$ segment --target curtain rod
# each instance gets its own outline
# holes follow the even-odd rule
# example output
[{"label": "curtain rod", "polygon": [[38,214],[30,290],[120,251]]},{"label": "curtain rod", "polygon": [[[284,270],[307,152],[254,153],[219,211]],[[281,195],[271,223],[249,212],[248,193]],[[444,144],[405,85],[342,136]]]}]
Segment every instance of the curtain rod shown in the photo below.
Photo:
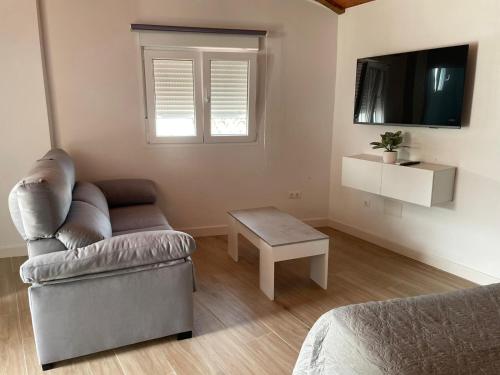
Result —
[{"label": "curtain rod", "polygon": [[206,33],[223,34],[242,35],[265,36],[267,35],[267,31],[261,30],[229,29],[219,28],[208,28],[196,27],[176,26],[156,25],[142,24],[131,24],[131,31],[153,31],[176,32]]}]

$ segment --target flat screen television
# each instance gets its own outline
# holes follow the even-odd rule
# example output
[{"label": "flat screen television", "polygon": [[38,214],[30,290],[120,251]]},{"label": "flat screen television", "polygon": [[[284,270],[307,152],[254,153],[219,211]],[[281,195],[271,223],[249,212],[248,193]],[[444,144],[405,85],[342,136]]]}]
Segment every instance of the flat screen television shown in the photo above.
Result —
[{"label": "flat screen television", "polygon": [[458,128],[462,127],[462,115],[466,69],[469,46],[465,45],[458,46],[387,55],[358,59],[357,66],[355,97],[354,122],[358,124],[395,124],[407,126]]}]

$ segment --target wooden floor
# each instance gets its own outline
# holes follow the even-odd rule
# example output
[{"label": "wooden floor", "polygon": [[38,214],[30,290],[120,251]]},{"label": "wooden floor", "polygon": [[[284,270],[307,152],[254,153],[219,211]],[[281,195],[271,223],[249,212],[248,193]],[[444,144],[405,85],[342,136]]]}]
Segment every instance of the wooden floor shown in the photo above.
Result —
[{"label": "wooden floor", "polygon": [[[278,264],[276,274],[276,300],[272,303],[258,289],[258,254],[256,249],[243,238],[240,242],[240,262],[235,264],[226,254],[227,241],[225,236],[197,238],[198,250],[194,257],[197,272],[198,290],[195,294],[195,326],[193,339],[179,342],[172,337],[144,343],[60,363],[50,374],[281,374],[289,374],[293,367],[303,340],[315,320],[326,311],[342,305],[466,288],[475,285],[466,281],[329,228],[321,230],[331,236],[329,286],[326,292],[308,279],[308,263],[306,259],[290,261]],[[0,258],[0,374],[35,374],[41,372],[37,360],[27,298],[27,287],[19,280],[18,269],[24,258]]]}]

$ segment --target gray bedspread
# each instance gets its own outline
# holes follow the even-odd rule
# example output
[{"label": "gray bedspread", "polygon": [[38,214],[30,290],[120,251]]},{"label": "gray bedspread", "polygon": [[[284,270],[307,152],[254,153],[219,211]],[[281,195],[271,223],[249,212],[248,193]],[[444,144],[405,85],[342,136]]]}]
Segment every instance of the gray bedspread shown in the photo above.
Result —
[{"label": "gray bedspread", "polygon": [[448,374],[500,374],[500,283],[487,286],[441,294],[347,306],[335,309],[323,315],[313,326],[304,343],[294,370],[294,375],[311,374]]}]

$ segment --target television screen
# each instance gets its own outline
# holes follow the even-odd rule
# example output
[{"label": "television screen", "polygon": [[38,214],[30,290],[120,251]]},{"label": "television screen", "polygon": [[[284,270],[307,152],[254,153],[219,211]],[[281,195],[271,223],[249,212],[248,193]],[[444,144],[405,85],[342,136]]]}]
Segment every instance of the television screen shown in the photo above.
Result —
[{"label": "television screen", "polygon": [[461,127],[466,68],[469,45],[434,49],[358,59],[357,66],[355,97],[354,122],[358,124],[397,124],[411,126],[438,127],[457,128]]}]

